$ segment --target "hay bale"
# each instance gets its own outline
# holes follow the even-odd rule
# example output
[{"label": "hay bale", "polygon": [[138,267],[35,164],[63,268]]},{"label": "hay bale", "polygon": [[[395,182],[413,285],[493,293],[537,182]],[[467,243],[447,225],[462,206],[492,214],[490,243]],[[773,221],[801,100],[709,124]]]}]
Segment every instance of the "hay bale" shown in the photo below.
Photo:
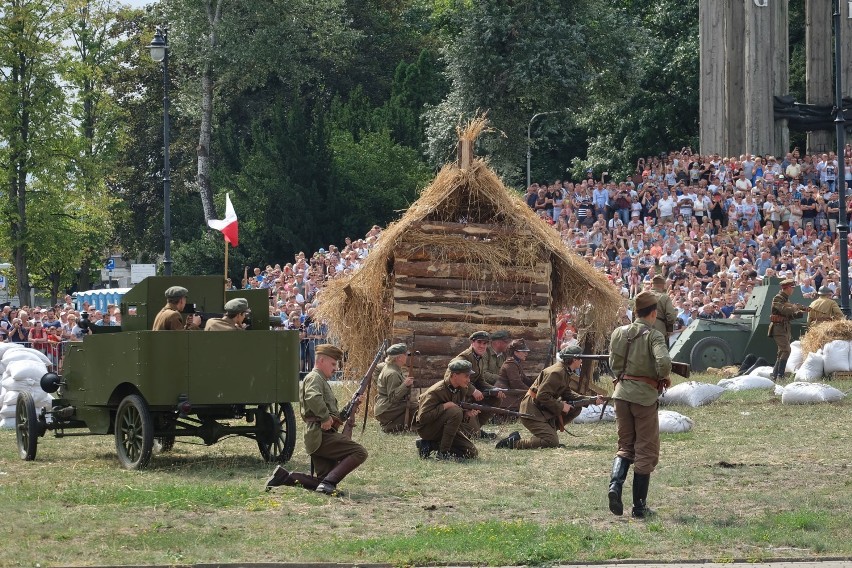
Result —
[{"label": "hay bale", "polygon": [[852,340],[852,321],[848,320],[838,320],[819,323],[810,328],[801,340],[801,344],[803,356],[821,349],[829,342],[835,340]]}]

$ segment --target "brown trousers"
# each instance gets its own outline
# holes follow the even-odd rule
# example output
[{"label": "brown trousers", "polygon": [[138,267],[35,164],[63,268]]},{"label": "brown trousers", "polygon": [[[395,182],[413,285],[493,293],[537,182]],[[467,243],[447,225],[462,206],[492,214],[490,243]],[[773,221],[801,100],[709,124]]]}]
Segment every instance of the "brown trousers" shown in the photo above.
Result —
[{"label": "brown trousers", "polygon": [[783,360],[788,359],[791,353],[790,336],[790,332],[782,330],[778,331],[773,330],[772,337],[776,344],[777,348],[777,360]]},{"label": "brown trousers", "polygon": [[648,406],[616,399],[615,406],[618,440],[618,450],[617,455],[633,462],[636,474],[649,474],[653,472],[659,461],[659,451],[660,447],[659,434],[658,403]]},{"label": "brown trousers", "polygon": [[367,451],[364,447],[350,439],[345,438],[342,434],[330,430],[322,432],[322,441],[320,446],[311,456],[315,471],[316,476],[322,479],[341,461],[348,456],[352,456],[358,459],[359,463],[363,463],[368,457]]},{"label": "brown trousers", "polygon": [[[529,439],[520,441],[514,444],[514,449],[528,449],[557,447],[559,445],[558,428],[553,418],[549,421],[545,421],[545,415],[539,412],[535,415],[540,415],[540,419],[536,420],[524,418],[519,419],[524,426],[532,435]],[[572,421],[581,413],[582,409],[578,408],[574,408],[567,414],[562,416],[566,425]]]},{"label": "brown trousers", "polygon": [[[464,415],[463,410],[457,406],[447,409],[443,408],[435,421],[424,423],[420,422],[416,424],[417,431],[421,438],[425,440],[439,442],[439,452],[451,452],[455,454],[473,458],[477,456],[478,452],[474,444],[465,432],[468,427],[463,421]],[[478,433],[478,421],[476,424]],[[471,422],[476,422],[472,418]]]},{"label": "brown trousers", "polygon": [[[386,433],[395,433],[407,430],[411,430],[418,410],[418,405],[416,400],[409,400],[406,403],[382,413],[381,415],[376,415],[376,419],[379,421],[382,431]],[[405,421],[406,405],[407,403],[409,411],[408,422]]]}]

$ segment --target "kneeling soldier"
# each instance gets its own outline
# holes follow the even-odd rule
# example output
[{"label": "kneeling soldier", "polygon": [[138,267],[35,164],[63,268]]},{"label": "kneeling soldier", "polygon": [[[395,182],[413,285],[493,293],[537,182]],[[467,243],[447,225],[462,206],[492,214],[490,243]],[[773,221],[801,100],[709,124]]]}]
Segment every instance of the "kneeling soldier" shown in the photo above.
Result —
[{"label": "kneeling soldier", "polygon": [[205,325],[204,331],[244,331],[243,323],[246,318],[246,313],[248,310],[248,301],[244,298],[236,298],[229,301],[224,305],[225,315],[220,318],[210,318]]},{"label": "kneeling soldier", "polygon": [[[523,363],[526,359],[530,351],[523,339],[518,339],[511,342],[507,349],[508,356],[499,371],[499,376],[496,385],[499,388],[518,390],[526,390],[532,383],[523,372]],[[501,401],[500,407],[514,411],[518,410],[523,394],[506,394],[505,398]]]},{"label": "kneeling soldier", "polygon": [[464,431],[463,422],[475,419],[479,410],[464,410],[456,403],[468,401],[474,389],[470,384],[471,376],[474,372],[470,362],[463,359],[453,359],[448,366],[449,376],[434,385],[421,395],[415,427],[422,439],[415,441],[421,458],[427,458],[433,450],[438,450],[438,459],[475,458],[478,454],[476,447]]},{"label": "kneeling soldier", "polygon": [[279,465],[266,485],[267,490],[272,487],[283,485],[293,486],[299,484],[308,489],[327,494],[335,494],[337,484],[366,460],[368,456],[364,447],[339,433],[337,429],[347,418],[340,415],[337,401],[327,381],[337,370],[338,361],[342,358],[343,352],[333,345],[323,344],[316,347],[316,360],[314,368],[302,382],[300,390],[300,403],[302,416],[308,427],[304,435],[305,450],[311,456],[317,476],[289,472]]},{"label": "kneeling soldier", "polygon": [[413,377],[403,376],[402,367],[406,359],[407,347],[405,343],[398,343],[390,346],[386,351],[386,362],[377,379],[377,393],[374,413],[383,431],[387,433],[393,433],[411,429],[417,410],[416,400],[412,400],[411,393],[413,382]]}]

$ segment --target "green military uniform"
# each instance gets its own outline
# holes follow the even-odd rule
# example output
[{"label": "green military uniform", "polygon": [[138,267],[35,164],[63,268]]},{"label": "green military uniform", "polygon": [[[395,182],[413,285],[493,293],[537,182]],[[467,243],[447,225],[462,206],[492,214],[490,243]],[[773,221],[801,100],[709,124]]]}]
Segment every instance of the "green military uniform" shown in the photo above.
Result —
[{"label": "green military uniform", "polygon": [[323,431],[320,424],[332,416],[337,417],[343,422],[346,418],[338,411],[338,403],[325,376],[315,367],[301,383],[299,395],[302,419],[307,423],[304,439],[305,451],[311,456],[318,478],[324,478],[340,461],[352,455],[361,463],[367,459],[367,451],[359,444],[337,432],[337,428]]},{"label": "green military uniform", "polygon": [[844,316],[836,302],[830,296],[832,291],[828,288],[824,287],[820,289],[820,297],[811,303],[807,319],[808,327],[824,321],[843,320]]},{"label": "green military uniform", "polygon": [[420,396],[415,426],[418,433],[424,441],[436,444],[442,454],[450,453],[463,457],[473,458],[478,455],[478,451],[463,426],[466,420],[463,410],[456,405],[447,409],[442,406],[447,402],[468,402],[473,391],[472,385],[465,389],[452,387],[449,377],[433,385]]},{"label": "green military uniform", "polygon": [[238,327],[234,321],[234,320],[226,316],[221,318],[212,318],[207,321],[205,325],[204,331],[244,331],[243,327]]},{"label": "green military uniform", "polygon": [[[494,386],[498,375],[490,372],[487,359],[487,353],[481,357],[476,354],[471,346],[457,355],[454,359],[463,359],[470,362],[475,373],[471,382],[474,387],[481,391],[488,389]],[[444,379],[448,379],[451,373],[448,369],[445,373]]]},{"label": "green military uniform", "polygon": [[485,366],[484,370],[485,380],[494,387],[499,379],[500,370],[507,357],[505,352],[497,354],[490,345],[489,346],[483,358],[485,361]]},{"label": "green military uniform", "polygon": [[775,341],[777,348],[777,355],[772,377],[774,381],[784,376],[787,361],[791,352],[790,342],[791,336],[791,320],[802,317],[804,313],[798,305],[789,302],[789,292],[784,292],[795,283],[791,280],[785,280],[781,282],[782,290],[772,298],[770,322],[767,335]]},{"label": "green military uniform", "polygon": [[[400,367],[389,361],[383,367],[376,380],[377,392],[374,413],[384,432],[389,433],[410,429],[414,421],[418,406],[416,402],[411,395],[412,387],[404,384],[405,377]],[[408,410],[408,423],[405,422],[406,410]]]}]

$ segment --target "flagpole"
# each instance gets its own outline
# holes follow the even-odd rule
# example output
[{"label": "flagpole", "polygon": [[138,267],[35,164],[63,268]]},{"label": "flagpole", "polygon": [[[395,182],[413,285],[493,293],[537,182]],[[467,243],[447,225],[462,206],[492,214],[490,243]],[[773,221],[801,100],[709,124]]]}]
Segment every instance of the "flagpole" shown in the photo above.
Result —
[{"label": "flagpole", "polygon": [[225,248],[224,265],[224,275],[223,298],[223,305],[227,298],[226,293],[227,289],[228,259],[228,240],[223,238]]}]

